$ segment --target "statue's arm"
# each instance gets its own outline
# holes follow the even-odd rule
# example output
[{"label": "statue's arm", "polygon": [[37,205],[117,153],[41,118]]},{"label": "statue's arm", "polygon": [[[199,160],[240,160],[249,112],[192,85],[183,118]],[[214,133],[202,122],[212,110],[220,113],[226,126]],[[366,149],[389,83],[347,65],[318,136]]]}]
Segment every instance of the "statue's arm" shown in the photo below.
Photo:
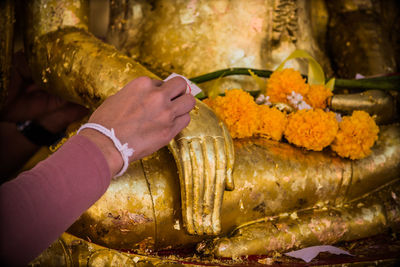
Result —
[{"label": "statue's arm", "polygon": [[87,1],[68,0],[60,2],[54,2],[43,0],[37,0],[28,2],[25,13],[27,20],[25,28],[26,43],[28,58],[36,82],[52,93],[59,95],[67,99],[93,109],[99,105],[108,97],[114,94],[132,80],[141,76],[147,76],[157,79],[158,77],[136,62],[118,51],[112,46],[104,43],[89,32],[87,23],[88,13]]}]

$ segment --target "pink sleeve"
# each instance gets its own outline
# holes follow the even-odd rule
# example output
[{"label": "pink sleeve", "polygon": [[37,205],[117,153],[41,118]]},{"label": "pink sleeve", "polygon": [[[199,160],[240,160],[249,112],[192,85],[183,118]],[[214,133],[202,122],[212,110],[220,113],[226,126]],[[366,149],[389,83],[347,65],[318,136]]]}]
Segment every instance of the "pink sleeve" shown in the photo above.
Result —
[{"label": "pink sleeve", "polygon": [[87,138],[79,135],[73,137],[55,153],[47,159],[41,162],[31,170],[20,174],[17,178],[0,186],[0,259],[14,265],[25,265],[36,257],[61,235],[79,216],[102,196],[108,187],[111,179],[110,171],[105,158],[99,148]]}]

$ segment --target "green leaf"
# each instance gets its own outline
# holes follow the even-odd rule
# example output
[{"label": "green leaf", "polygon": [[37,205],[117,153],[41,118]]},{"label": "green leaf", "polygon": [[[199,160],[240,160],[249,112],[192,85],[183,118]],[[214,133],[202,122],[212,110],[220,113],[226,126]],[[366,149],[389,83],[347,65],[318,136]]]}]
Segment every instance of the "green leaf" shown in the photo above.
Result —
[{"label": "green leaf", "polygon": [[213,81],[211,86],[207,92],[208,97],[210,98],[214,98],[218,96],[219,94],[222,82],[222,77],[224,76],[221,76],[214,81]]},{"label": "green leaf", "polygon": [[265,91],[266,86],[266,82],[265,80],[261,78],[257,75],[251,70],[249,69],[248,71],[252,77],[255,81],[259,88],[262,92]]},{"label": "green leaf", "polygon": [[290,60],[298,58],[303,58],[308,60],[308,83],[311,85],[315,84],[316,85],[324,85],[325,83],[325,75],[323,70],[319,63],[307,52],[303,50],[295,50],[280,64],[276,70],[281,71],[284,67],[285,63]]},{"label": "green leaf", "polygon": [[202,92],[201,92],[195,96],[196,98],[201,100],[205,98],[206,98],[206,96],[203,90]]},{"label": "green leaf", "polygon": [[325,85],[325,87],[332,91],[334,90],[335,82],[335,78],[331,78]]}]

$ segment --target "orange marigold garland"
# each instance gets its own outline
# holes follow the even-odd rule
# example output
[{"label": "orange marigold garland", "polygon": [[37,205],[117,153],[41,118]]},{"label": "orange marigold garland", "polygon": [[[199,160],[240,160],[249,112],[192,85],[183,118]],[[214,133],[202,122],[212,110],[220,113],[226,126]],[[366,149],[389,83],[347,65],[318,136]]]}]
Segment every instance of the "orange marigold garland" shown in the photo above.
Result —
[{"label": "orange marigold garland", "polygon": [[[215,100],[211,98],[206,98],[201,101],[206,104],[208,106],[215,111]],[[220,115],[218,114],[217,114],[218,116]]]},{"label": "orange marigold garland", "polygon": [[327,99],[334,94],[327,88],[323,85],[310,85],[310,88],[305,97],[306,102],[315,109],[319,108],[321,109],[325,109],[327,105]]},{"label": "orange marigold garland", "polygon": [[287,140],[291,143],[309,150],[321,151],[325,147],[330,145],[334,139],[338,130],[338,124],[334,112],[325,112],[319,108],[315,110],[302,110],[289,114],[287,127],[284,133]]},{"label": "orange marigold garland", "polygon": [[372,117],[367,113],[363,111],[354,111],[352,116],[344,116],[342,120],[339,125],[339,130],[335,139],[330,148],[342,157],[347,157],[351,159],[360,159],[370,155],[372,146],[378,138],[379,128],[376,124]]},{"label": "orange marigold garland", "polygon": [[271,108],[265,105],[259,105],[258,116],[259,126],[256,132],[256,135],[277,141],[281,140],[282,136],[287,124],[287,119],[286,115],[276,108],[275,107]]},{"label": "orange marigold garland", "polygon": [[277,109],[264,105],[257,105],[251,95],[240,89],[226,90],[226,96],[219,96],[214,99],[205,99],[204,102],[212,108],[216,113],[226,124],[233,138],[241,138],[255,136],[259,136],[277,141],[281,140],[283,134],[290,143],[309,150],[320,151],[330,145],[332,150],[336,152],[339,156],[353,159],[359,159],[368,156],[371,152],[371,148],[378,137],[379,128],[369,114],[363,111],[354,111],[352,116],[345,116],[340,124],[337,122],[335,113],[331,112],[325,112],[321,109],[299,110],[288,115],[288,116]]},{"label": "orange marigold garland", "polygon": [[271,102],[274,103],[280,102],[289,104],[287,97],[289,95],[293,92],[298,93],[305,97],[309,89],[309,85],[305,83],[305,78],[302,77],[299,71],[297,71],[291,68],[281,70],[273,72],[268,81],[267,86],[266,92],[269,97]]},{"label": "orange marigold garland", "polygon": [[258,116],[258,105],[254,101],[253,97],[248,93],[240,89],[234,89],[230,90],[227,90],[224,97],[219,96],[214,99],[210,99],[203,101],[213,109],[216,113],[226,124],[231,134],[232,138],[238,138],[251,137],[256,131],[258,127],[257,114]]}]

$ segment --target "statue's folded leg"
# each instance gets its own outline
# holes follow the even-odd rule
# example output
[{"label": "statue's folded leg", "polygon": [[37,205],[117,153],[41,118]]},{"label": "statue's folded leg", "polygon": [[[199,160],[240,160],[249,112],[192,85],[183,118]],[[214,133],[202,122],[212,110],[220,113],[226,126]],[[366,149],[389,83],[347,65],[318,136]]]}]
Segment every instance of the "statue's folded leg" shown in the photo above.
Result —
[{"label": "statue's folded leg", "polygon": [[282,252],[310,246],[326,244],[333,244],[342,241],[349,241],[379,234],[389,227],[398,229],[400,226],[400,180],[398,179],[383,187],[377,190],[372,194],[351,202],[341,207],[331,207],[319,209],[311,209],[297,212],[283,216],[270,217],[260,221],[254,222],[238,228],[233,233],[232,237],[216,238],[211,248],[213,254],[220,257],[237,257],[247,255],[264,255],[274,251]]}]

